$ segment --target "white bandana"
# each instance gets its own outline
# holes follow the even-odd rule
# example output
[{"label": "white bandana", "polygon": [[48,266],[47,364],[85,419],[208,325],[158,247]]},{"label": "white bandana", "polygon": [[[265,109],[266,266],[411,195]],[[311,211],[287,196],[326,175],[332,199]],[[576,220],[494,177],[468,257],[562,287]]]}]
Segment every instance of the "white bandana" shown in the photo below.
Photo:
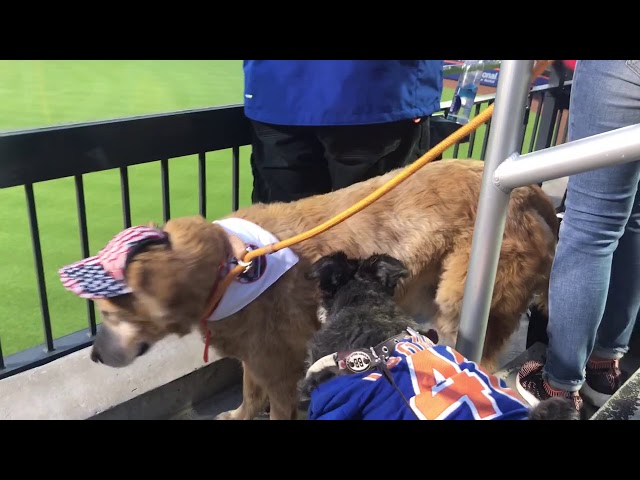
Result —
[{"label": "white bandana", "polygon": [[[299,258],[289,247],[276,252],[255,258],[253,262],[257,262],[252,271],[256,278],[250,279],[239,277],[230,284],[213,314],[209,317],[208,321],[214,321],[223,319],[239,311],[253,301],[286,272],[298,262]],[[224,228],[227,233],[237,235],[251,250],[258,248],[280,241],[276,237],[256,224],[240,218],[230,218],[213,222]]]}]

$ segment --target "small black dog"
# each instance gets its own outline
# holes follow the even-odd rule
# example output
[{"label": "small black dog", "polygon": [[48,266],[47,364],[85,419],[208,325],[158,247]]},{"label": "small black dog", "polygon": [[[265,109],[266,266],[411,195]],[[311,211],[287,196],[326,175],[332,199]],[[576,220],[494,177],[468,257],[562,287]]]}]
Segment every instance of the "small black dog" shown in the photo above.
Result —
[{"label": "small black dog", "polygon": [[[300,384],[302,402],[309,402],[312,391],[322,384],[337,377],[360,371],[383,372],[379,376],[391,377],[400,369],[393,367],[398,363],[390,364],[391,355],[408,339],[419,342],[404,347],[406,354],[407,349],[427,350],[431,347],[436,348],[465,365],[476,377],[480,374],[495,386],[500,384],[497,377],[479,371],[477,367],[452,350],[434,346],[439,340],[434,329],[422,334],[415,320],[401,309],[393,299],[395,289],[400,279],[408,276],[408,270],[402,262],[388,255],[378,254],[362,260],[350,259],[341,251],[321,258],[313,264],[309,277],[318,281],[322,296],[319,317],[323,321],[323,326],[310,341],[306,368],[307,374]],[[562,398],[551,398],[530,409],[524,418],[540,420],[545,419],[562,419],[571,420],[580,418],[572,403]],[[390,395],[401,395],[405,404],[410,403],[395,384],[396,393],[391,390]],[[392,365],[375,370],[373,364]],[[510,388],[498,387],[502,391],[512,395]],[[521,412],[526,412],[522,404],[514,403]],[[366,381],[357,385],[372,384]]]}]

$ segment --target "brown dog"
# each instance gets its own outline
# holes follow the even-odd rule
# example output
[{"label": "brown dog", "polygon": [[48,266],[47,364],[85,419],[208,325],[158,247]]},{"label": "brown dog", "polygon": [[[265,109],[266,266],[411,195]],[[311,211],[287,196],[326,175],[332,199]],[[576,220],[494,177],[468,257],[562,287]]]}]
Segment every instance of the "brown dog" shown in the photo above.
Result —
[{"label": "brown dog", "polygon": [[[351,257],[367,257],[375,253],[385,253],[401,260],[409,268],[409,276],[399,284],[395,297],[408,314],[431,317],[445,344],[455,344],[483,168],[483,161],[447,160],[427,165],[370,206],[326,232],[291,247],[299,260],[258,297],[224,319],[208,322],[212,346],[222,354],[241,360],[244,368],[243,401],[239,408],[219,415],[225,419],[253,419],[269,402],[271,419],[294,419],[297,413],[297,383],[302,377],[308,339],[320,327],[318,290],[308,276],[312,262],[339,249]],[[94,299],[103,317],[103,325],[94,343],[92,358],[114,367],[126,366],[153,344],[169,334],[183,335],[198,327],[205,333],[200,321],[209,314],[205,308],[220,277],[219,271],[234,255],[234,243],[225,229],[198,216],[170,220],[157,235],[144,231],[139,235],[150,235],[122,260],[117,245],[109,248],[102,261],[112,263],[107,269],[119,284],[103,287],[116,293],[82,295]],[[557,220],[554,206],[537,185],[514,190],[511,196],[486,337],[482,365],[493,371],[501,350],[518,325],[520,316],[534,300],[546,308],[546,289],[556,241]],[[289,203],[257,204],[240,210],[227,217],[249,220],[283,241],[317,226],[364,198],[398,173],[394,172],[339,190]],[[68,288],[80,295],[77,279],[62,278]],[[273,256],[269,254],[260,266],[266,269]],[[93,289],[101,281],[90,280]]]}]

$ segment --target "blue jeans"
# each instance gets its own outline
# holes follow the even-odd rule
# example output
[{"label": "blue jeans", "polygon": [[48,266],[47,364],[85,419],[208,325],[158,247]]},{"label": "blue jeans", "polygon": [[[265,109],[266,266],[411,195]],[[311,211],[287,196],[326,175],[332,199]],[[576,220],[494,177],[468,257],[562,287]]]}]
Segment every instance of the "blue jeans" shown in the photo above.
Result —
[{"label": "blue jeans", "polygon": [[[637,191],[640,175],[640,161],[601,169],[571,176],[568,182],[565,213],[561,225],[557,250],[550,278],[549,301],[548,348],[544,376],[552,387],[572,391],[579,390],[585,378],[585,369],[590,355],[611,359],[619,359],[626,353],[640,305],[640,196]],[[582,60],[577,62],[570,99],[568,141],[575,140],[634,124],[640,124],[640,60]]]}]

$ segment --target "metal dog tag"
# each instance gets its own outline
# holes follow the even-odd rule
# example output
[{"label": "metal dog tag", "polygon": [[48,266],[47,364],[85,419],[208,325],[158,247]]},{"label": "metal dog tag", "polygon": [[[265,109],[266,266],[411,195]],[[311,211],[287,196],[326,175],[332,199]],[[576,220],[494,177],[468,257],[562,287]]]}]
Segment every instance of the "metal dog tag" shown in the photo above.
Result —
[{"label": "metal dog tag", "polygon": [[358,350],[350,353],[344,358],[344,364],[346,368],[350,371],[354,373],[359,373],[367,370],[371,368],[372,364],[372,359],[369,353],[365,351]]}]

